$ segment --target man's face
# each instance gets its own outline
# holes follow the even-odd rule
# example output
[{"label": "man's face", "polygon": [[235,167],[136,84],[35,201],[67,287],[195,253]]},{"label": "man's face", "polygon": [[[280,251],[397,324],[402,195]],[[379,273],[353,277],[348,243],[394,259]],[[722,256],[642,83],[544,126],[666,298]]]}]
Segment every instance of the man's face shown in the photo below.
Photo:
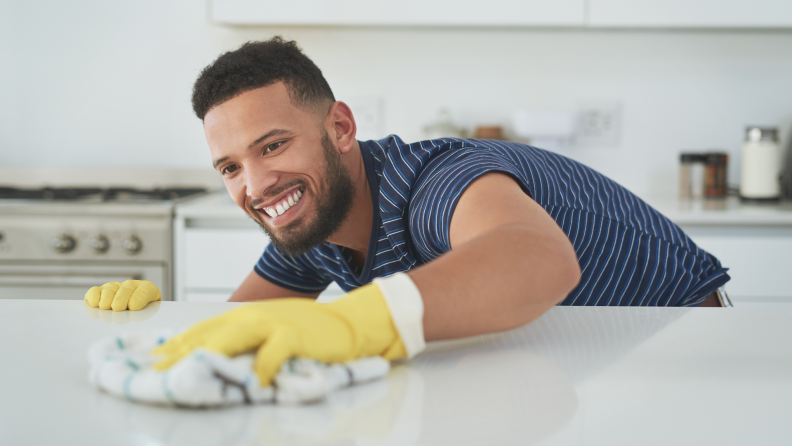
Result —
[{"label": "man's face", "polygon": [[215,167],[222,174],[226,187],[235,203],[243,209],[263,228],[277,248],[294,255],[301,253],[323,242],[337,230],[350,211],[354,194],[354,185],[338,151],[324,128],[323,116],[293,106],[284,83],[279,83],[246,92],[211,109],[204,119],[205,132]]}]

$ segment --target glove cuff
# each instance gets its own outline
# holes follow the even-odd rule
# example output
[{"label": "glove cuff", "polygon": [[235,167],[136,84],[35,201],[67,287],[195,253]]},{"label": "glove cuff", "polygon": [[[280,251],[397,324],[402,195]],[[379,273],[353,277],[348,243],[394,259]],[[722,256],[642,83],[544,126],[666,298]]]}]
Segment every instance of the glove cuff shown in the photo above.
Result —
[{"label": "glove cuff", "polygon": [[411,358],[425,349],[426,345],[423,330],[423,319],[424,307],[420,292],[408,275],[400,272],[384,278],[378,278],[373,281],[379,289],[387,305],[394,323],[407,353],[407,357]]}]

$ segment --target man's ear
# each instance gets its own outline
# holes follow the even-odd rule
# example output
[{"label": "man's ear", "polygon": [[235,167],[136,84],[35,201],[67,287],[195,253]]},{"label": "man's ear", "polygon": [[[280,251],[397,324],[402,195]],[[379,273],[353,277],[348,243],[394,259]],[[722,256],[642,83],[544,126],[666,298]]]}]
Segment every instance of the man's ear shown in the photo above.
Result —
[{"label": "man's ear", "polygon": [[356,125],[354,117],[351,110],[348,105],[340,101],[336,101],[331,107],[329,111],[326,124],[327,126],[328,134],[338,148],[341,154],[345,154],[354,147],[356,132]]}]

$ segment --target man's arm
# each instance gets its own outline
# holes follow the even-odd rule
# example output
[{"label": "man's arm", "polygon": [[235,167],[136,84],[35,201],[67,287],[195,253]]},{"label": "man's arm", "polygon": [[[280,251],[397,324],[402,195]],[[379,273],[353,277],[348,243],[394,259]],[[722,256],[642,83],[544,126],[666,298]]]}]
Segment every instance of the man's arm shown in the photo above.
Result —
[{"label": "man's arm", "polygon": [[[531,200],[510,177],[491,173],[471,184],[463,195],[452,217],[450,236],[452,250],[432,262],[410,272],[408,277],[400,273],[354,290],[342,298],[327,304],[318,304],[301,299],[277,299],[265,304],[240,306],[212,319],[197,324],[158,347],[153,353],[164,358],[153,366],[161,370],[169,367],[199,346],[229,356],[256,349],[255,369],[261,386],[268,385],[284,362],[293,356],[313,358],[326,363],[345,362],[362,357],[378,355],[388,359],[408,357],[420,353],[426,340],[455,338],[509,329],[531,321],[563,299],[578,284],[580,272],[574,250],[565,235],[543,209]],[[261,296],[259,287],[269,287],[262,279],[248,278],[234,297]]]},{"label": "man's arm", "polygon": [[512,177],[499,173],[490,173],[471,183],[460,198],[451,220],[450,229],[451,251],[431,262],[408,273],[421,293],[424,306],[423,328],[426,341],[457,338],[505,330],[528,323],[563,300],[577,285],[580,279],[580,269],[574,249],[568,238],[546,211],[525,193]]},{"label": "man's arm", "polygon": [[293,291],[275,284],[263,278],[253,270],[233,294],[229,299],[229,302],[236,302],[260,300],[289,297],[316,298],[320,293],[314,293],[310,294]]}]

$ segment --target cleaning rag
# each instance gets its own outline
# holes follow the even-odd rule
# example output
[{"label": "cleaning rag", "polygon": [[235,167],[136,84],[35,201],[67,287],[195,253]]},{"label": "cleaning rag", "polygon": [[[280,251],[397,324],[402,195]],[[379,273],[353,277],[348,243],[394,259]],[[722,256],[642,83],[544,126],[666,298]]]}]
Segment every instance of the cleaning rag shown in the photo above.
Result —
[{"label": "cleaning rag", "polygon": [[197,349],[166,371],[157,371],[151,367],[159,358],[149,353],[177,333],[177,329],[156,329],[145,331],[128,333],[98,341],[90,347],[88,355],[91,366],[88,380],[97,388],[114,396],[141,403],[195,408],[244,404],[297,404],[318,401],[337,389],[384,377],[390,369],[390,362],[380,357],[368,357],[340,364],[324,364],[308,358],[293,358],[282,366],[272,385],[262,388],[253,369],[254,354],[245,354],[230,358],[205,349]]}]

